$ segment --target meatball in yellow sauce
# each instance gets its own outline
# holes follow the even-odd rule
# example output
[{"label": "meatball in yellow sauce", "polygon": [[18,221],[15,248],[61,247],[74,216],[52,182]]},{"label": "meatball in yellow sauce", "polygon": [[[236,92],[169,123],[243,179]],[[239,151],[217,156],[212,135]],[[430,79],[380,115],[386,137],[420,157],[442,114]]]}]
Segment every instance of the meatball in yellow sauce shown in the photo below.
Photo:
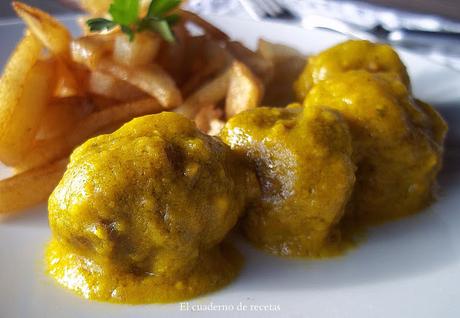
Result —
[{"label": "meatball in yellow sauce", "polygon": [[231,152],[230,148],[219,140],[201,133],[190,120],[173,113],[164,113],[135,119],[114,133],[91,139],[75,150],[63,179],[49,199],[49,221],[53,236],[46,255],[49,274],[61,284],[90,299],[128,303],[168,302],[192,297],[221,288],[235,278],[242,264],[241,256],[229,246],[221,243],[240,217],[248,201],[258,194],[258,184],[255,175]]},{"label": "meatball in yellow sauce", "polygon": [[321,81],[332,77],[338,74],[354,70],[364,70],[371,73],[389,73],[398,78],[406,87],[410,88],[410,81],[405,67],[398,55],[391,46],[385,44],[375,43],[363,40],[348,40],[323,51],[317,55],[309,57],[308,62],[301,75],[294,85],[295,91],[299,101],[303,101],[313,86]]},{"label": "meatball in yellow sauce", "polygon": [[304,105],[307,109],[319,105],[326,105],[340,112],[348,122],[352,134],[353,146],[353,159],[358,168],[356,175],[356,183],[348,214],[361,221],[376,223],[408,215],[418,211],[427,205],[432,199],[437,174],[441,168],[444,135],[446,131],[446,126],[442,118],[431,106],[415,101],[405,85],[397,79],[386,74],[373,74],[362,70],[343,73],[320,82],[313,87],[305,100]]},{"label": "meatball in yellow sauce", "polygon": [[347,125],[338,112],[322,107],[314,107],[303,109],[298,105],[293,105],[287,108],[258,108],[241,113],[230,119],[221,133],[221,138],[235,151],[246,157],[253,165],[261,184],[262,192],[261,199],[251,204],[243,221],[243,225],[246,236],[257,245],[272,253],[287,256],[319,256],[325,253],[325,249],[337,239],[337,226],[343,214],[354,184],[354,166],[351,160],[352,150],[351,138]]}]

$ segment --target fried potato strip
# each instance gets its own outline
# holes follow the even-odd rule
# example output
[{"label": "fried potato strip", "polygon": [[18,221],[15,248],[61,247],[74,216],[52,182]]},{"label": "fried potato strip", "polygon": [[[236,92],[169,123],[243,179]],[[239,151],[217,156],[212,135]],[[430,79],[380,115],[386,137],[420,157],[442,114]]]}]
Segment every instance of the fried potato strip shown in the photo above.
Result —
[{"label": "fried potato strip", "polygon": [[136,117],[148,114],[161,112],[163,109],[155,99],[150,98],[113,107],[91,114],[78,122],[73,130],[67,135],[39,141],[35,145],[19,164],[15,166],[16,171],[25,171],[62,158],[68,155],[76,147],[88,139],[92,137],[107,126],[122,122],[126,122]]},{"label": "fried potato strip", "polygon": [[30,148],[33,141],[51,94],[54,87],[54,67],[48,62],[38,61],[38,57],[42,48],[40,42],[32,34],[27,34],[17,48],[7,65],[4,74],[0,83],[0,160],[8,165],[12,165],[18,162]]},{"label": "fried potato strip", "polygon": [[62,160],[57,162],[45,165],[41,167],[21,173],[7,179],[0,180],[0,214],[11,213],[17,212],[33,206],[47,200],[48,197],[59,182],[63,175],[67,164],[67,160]]}]

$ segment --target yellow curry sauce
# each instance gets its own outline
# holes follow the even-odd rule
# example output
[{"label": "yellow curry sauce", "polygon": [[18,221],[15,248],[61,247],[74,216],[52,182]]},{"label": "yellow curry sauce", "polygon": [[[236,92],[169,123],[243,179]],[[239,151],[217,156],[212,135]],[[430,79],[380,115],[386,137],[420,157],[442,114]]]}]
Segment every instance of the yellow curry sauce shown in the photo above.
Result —
[{"label": "yellow curry sauce", "polygon": [[242,255],[230,245],[224,244],[209,251],[197,260],[197,264],[187,276],[172,281],[160,276],[138,274],[121,269],[110,261],[99,263],[90,257],[86,257],[77,252],[73,252],[69,247],[53,239],[48,245],[45,256],[49,274],[62,285],[88,299],[109,302],[132,304],[153,303],[169,303],[189,299],[220,289],[233,281],[240,271],[244,261]]}]

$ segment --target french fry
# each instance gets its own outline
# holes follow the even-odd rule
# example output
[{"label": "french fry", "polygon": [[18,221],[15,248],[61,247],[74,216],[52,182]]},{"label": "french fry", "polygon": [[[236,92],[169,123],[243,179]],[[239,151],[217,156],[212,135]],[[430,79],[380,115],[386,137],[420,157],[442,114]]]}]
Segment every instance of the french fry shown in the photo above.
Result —
[{"label": "french fry", "polygon": [[183,83],[188,77],[187,71],[190,65],[194,60],[190,58],[194,52],[191,48],[189,42],[193,39],[183,23],[181,21],[172,28],[177,40],[173,43],[163,41],[158,55],[155,62],[161,66],[167,73],[169,73],[178,85],[182,85]]},{"label": "french fry", "polygon": [[238,60],[239,60],[248,66],[264,83],[268,83],[272,78],[274,74],[274,66],[273,61],[267,59],[258,53],[252,51],[246,47],[242,43],[235,41],[227,41],[226,46],[227,50]]},{"label": "french fry", "polygon": [[63,56],[68,57],[71,39],[69,31],[59,22],[48,14],[38,9],[17,1],[13,1],[13,7],[19,17],[21,17],[31,31],[44,45],[48,49],[56,56]]},{"label": "french fry", "polygon": [[231,67],[209,82],[205,84],[195,92],[180,106],[173,111],[182,114],[187,117],[193,119],[197,114],[202,106],[207,105],[214,105],[225,99],[229,87],[231,72]]},{"label": "french fry", "polygon": [[140,67],[135,67],[131,68],[117,63],[109,59],[105,59],[100,61],[96,69],[97,70],[129,83],[145,92],[151,96],[155,97],[165,109],[170,109],[182,104],[182,96],[174,81],[169,74],[164,71],[159,65],[153,64]]},{"label": "french fry", "polygon": [[[77,70],[80,74],[84,72],[78,69],[78,67],[86,69],[89,75],[93,70],[95,70],[101,59],[108,58],[113,51],[114,45],[114,39],[117,33],[112,33],[108,34],[94,34],[78,38],[71,43],[71,56],[74,63],[74,70],[78,75]],[[95,82],[89,83],[88,82],[91,78],[91,76],[83,74],[81,82],[87,84],[85,88],[94,89]]]},{"label": "french fry", "polygon": [[118,106],[120,103],[120,101],[107,97],[99,95],[98,95],[91,94],[87,96],[87,102],[91,104],[93,107],[94,112],[98,112],[106,109]]},{"label": "french fry", "polygon": [[163,41],[158,55],[155,62],[160,65],[166,72],[170,74],[177,84],[181,85],[187,76],[186,71],[187,67],[190,60],[187,60],[187,56],[189,51],[189,40],[191,39],[191,35],[182,22],[179,22],[172,28],[177,40],[173,43]]},{"label": "french fry", "polygon": [[224,32],[209,22],[205,20],[198,15],[189,11],[183,10],[179,10],[180,14],[184,20],[188,21],[198,26],[199,27],[208,34],[211,38],[222,41],[227,41],[230,37]]},{"label": "french fry", "polygon": [[160,37],[151,32],[143,32],[136,35],[136,37],[131,41],[126,35],[121,33],[116,36],[113,53],[113,60],[117,63],[132,67],[141,66],[146,65],[153,62],[159,51],[161,43]]},{"label": "french fry", "polygon": [[306,62],[306,58],[303,54],[292,48],[281,44],[276,44],[263,40],[259,40],[257,52],[267,60],[273,64],[274,68],[273,76],[267,85],[266,94],[264,98],[264,104],[274,106],[283,106],[296,100],[293,88],[293,84],[299,76],[304,68]]},{"label": "french fry", "polygon": [[132,85],[125,81],[120,80],[104,73],[96,71],[91,72],[89,79],[88,88],[89,92],[95,94],[120,101],[131,101],[143,98],[147,96],[147,94],[136,87]]},{"label": "french fry", "polygon": [[121,121],[123,122],[115,122],[98,130],[96,135],[109,134],[113,133],[126,123],[126,122]]},{"label": "french fry", "polygon": [[[185,96],[189,95],[212,77],[218,75],[221,71],[230,66],[231,62],[233,61],[233,57],[217,42],[208,40],[199,45],[200,52],[197,52],[195,57],[190,54],[190,66],[188,72],[188,79],[181,88],[181,90]],[[197,50],[198,48],[192,48]]]},{"label": "french fry", "polygon": [[211,136],[215,136],[219,135],[220,131],[222,130],[225,125],[225,121],[222,120],[217,118],[213,118],[215,119],[211,119],[209,125],[210,127],[207,133],[208,134]]},{"label": "french fry", "polygon": [[81,93],[81,89],[71,67],[70,56],[70,46],[72,38],[70,33],[65,26],[48,14],[38,9],[17,1],[13,2],[13,8],[26,24],[31,32],[41,41],[45,48],[47,48],[56,59],[57,79],[55,96],[63,97],[76,96]]},{"label": "french fry", "polygon": [[227,118],[229,118],[245,110],[259,106],[263,95],[264,88],[261,82],[251,71],[245,64],[237,61],[233,63],[228,92],[226,100],[225,110]]},{"label": "french fry", "polygon": [[81,85],[78,84],[77,79],[73,72],[69,68],[61,59],[56,59],[55,63],[56,65],[56,86],[54,92],[54,96],[61,97],[66,97],[77,96],[82,95]]},{"label": "french fry", "polygon": [[7,179],[0,180],[0,214],[9,214],[23,210],[45,201],[52,192],[59,182],[63,175],[67,164],[67,160],[62,160],[54,163],[45,165],[32,170],[23,172]]},{"label": "french fry", "polygon": [[112,125],[116,123],[126,122],[136,117],[154,113],[161,112],[163,109],[155,99],[150,98],[139,101],[124,104],[106,109],[99,112],[93,113],[79,121],[71,132],[67,135],[49,139],[38,141],[19,164],[15,165],[15,170],[20,172],[29,170],[45,164],[65,157],[76,147],[105,127]]},{"label": "french fry", "polygon": [[212,121],[216,120],[220,120],[224,117],[224,113],[223,110],[218,108],[214,105],[209,104],[201,108],[197,114],[194,119],[196,125],[202,132],[207,133],[211,130],[211,125]]},{"label": "french fry", "polygon": [[46,114],[42,119],[40,123],[40,127],[35,138],[41,140],[53,138],[64,135],[70,132],[80,120],[89,115],[94,107],[90,103],[86,102],[81,98],[75,97],[68,97],[64,98],[56,98],[47,105],[45,110]]},{"label": "french fry", "polygon": [[113,51],[114,43],[114,34],[104,35],[96,34],[98,35],[90,35],[82,37],[73,41],[70,46],[71,48],[71,56],[73,61],[86,66],[93,71],[97,66],[100,60],[109,55]]},{"label": "french fry", "polygon": [[35,36],[28,34],[22,41],[11,58],[6,67],[5,72],[0,83],[0,159],[3,163],[10,165],[18,163],[31,146],[53,89],[55,81],[55,71],[52,63],[38,60],[42,46]]},{"label": "french fry", "polygon": [[210,60],[210,62],[204,66],[201,70],[198,71],[188,79],[186,83],[180,88],[184,96],[188,96],[195,91],[207,81],[216,73],[222,69],[220,63],[215,60]]}]

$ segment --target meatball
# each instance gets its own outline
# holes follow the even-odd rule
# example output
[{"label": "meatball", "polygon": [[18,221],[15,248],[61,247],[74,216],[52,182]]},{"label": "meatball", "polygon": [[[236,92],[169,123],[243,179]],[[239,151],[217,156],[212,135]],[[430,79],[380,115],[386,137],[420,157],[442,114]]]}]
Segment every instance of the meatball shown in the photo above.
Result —
[{"label": "meatball", "polygon": [[337,225],[343,214],[354,184],[354,166],[351,160],[352,151],[351,138],[347,125],[337,112],[321,107],[309,108],[304,110],[298,105],[292,105],[287,108],[258,108],[241,113],[230,119],[221,132],[221,138],[234,150],[248,159],[256,170],[262,190],[261,198],[250,205],[246,215],[242,222],[246,236],[258,246],[274,254],[289,256],[319,256],[326,245],[334,239]]},{"label": "meatball", "polygon": [[405,67],[398,55],[390,45],[374,43],[363,40],[349,40],[332,47],[315,56],[309,58],[307,65],[295,85],[296,94],[299,100],[303,101],[307,94],[314,85],[320,81],[329,78],[338,74],[353,70],[364,70],[374,73],[389,73],[396,77],[404,83],[410,89],[410,81]]},{"label": "meatball", "polygon": [[339,74],[316,84],[309,93],[304,104],[306,108],[315,108],[319,105],[326,105],[340,112],[349,124],[353,139],[353,153],[354,161],[358,168],[353,198],[347,214],[361,221],[376,223],[411,214],[423,208],[432,199],[436,176],[441,166],[444,136],[446,132],[446,124],[440,116],[431,106],[414,100],[405,84],[389,74],[374,74],[361,70]]},{"label": "meatball", "polygon": [[[189,297],[218,288],[234,277],[238,271],[241,261],[233,258],[221,251],[220,244],[238,220],[248,201],[259,192],[255,175],[231,152],[230,148],[219,140],[201,133],[190,120],[175,113],[163,113],[135,119],[112,134],[99,136],[88,141],[73,152],[66,174],[49,199],[49,220],[53,238],[48,254],[50,272],[58,281],[90,298],[123,302],[146,302],[169,301]],[[77,278],[70,281],[65,277],[73,270]]]}]

